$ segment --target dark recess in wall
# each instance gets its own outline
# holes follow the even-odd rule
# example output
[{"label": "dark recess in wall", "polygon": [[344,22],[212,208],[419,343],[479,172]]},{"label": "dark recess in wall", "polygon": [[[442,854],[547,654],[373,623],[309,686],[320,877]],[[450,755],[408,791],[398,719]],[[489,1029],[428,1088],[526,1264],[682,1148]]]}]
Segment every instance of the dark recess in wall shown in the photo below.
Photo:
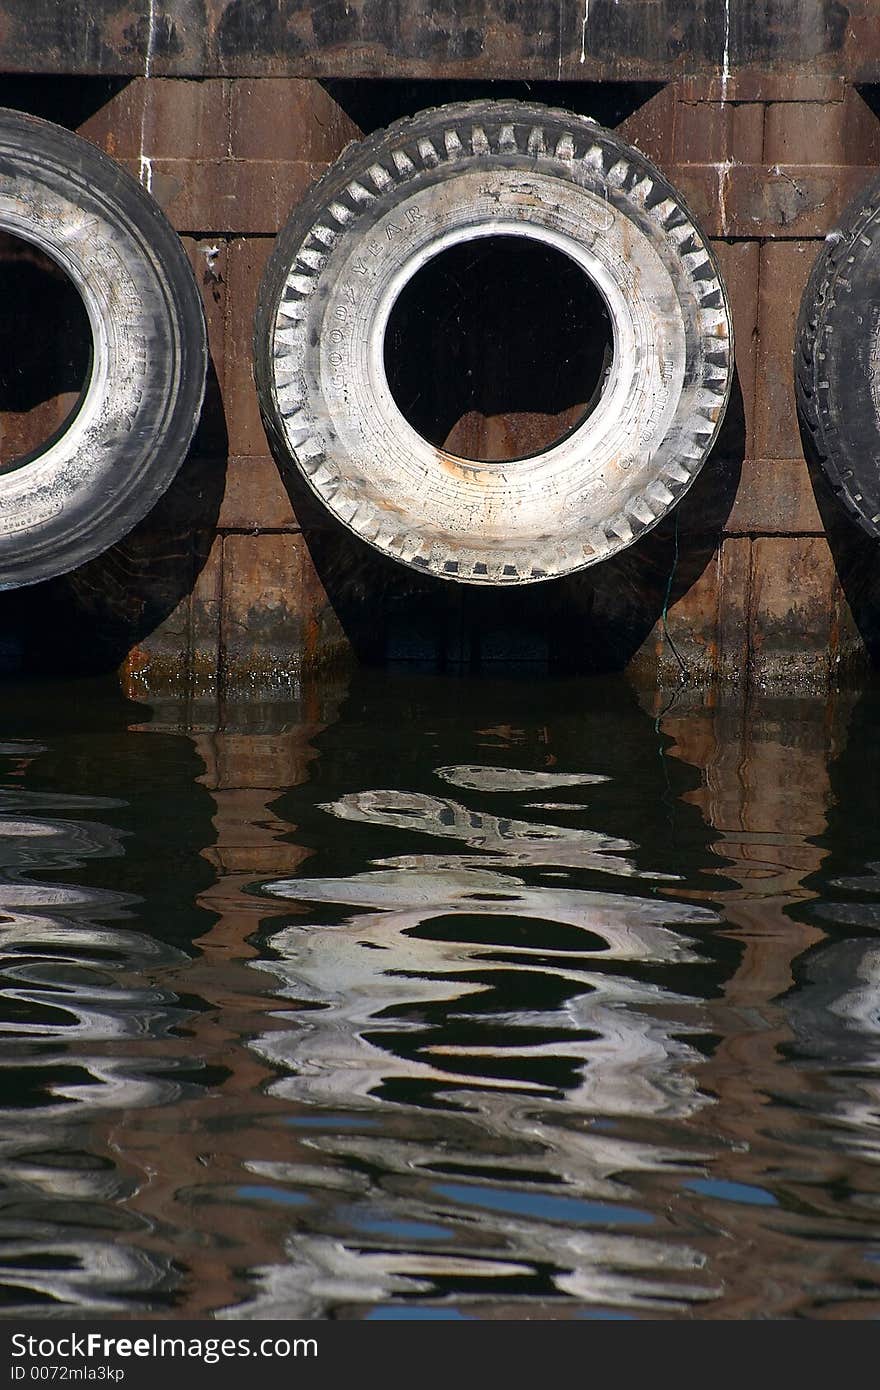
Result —
[{"label": "dark recess in wall", "polygon": [[112,77],[80,77],[68,75],[7,75],[0,77],[0,105],[51,121],[68,129],[75,131],[125,87],[131,79]]},{"label": "dark recess in wall", "polygon": [[656,94],[664,84],[643,82],[621,83],[434,80],[410,81],[389,79],[324,81],[321,85],[366,135],[422,110],[450,103],[477,100],[516,100],[560,107],[594,119],[601,125],[611,128],[618,126]]}]

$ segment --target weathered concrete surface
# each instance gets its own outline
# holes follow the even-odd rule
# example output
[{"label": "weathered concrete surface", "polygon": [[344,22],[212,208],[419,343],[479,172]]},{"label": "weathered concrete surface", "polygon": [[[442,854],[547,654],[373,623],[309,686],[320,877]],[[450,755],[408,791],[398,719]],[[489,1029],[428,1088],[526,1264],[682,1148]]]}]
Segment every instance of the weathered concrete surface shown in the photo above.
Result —
[{"label": "weathered concrete surface", "polygon": [[312,76],[453,77],[610,80],[667,80],[692,72],[718,71],[726,77],[737,68],[786,69],[848,77],[863,82],[880,80],[880,35],[874,0],[720,0],[559,0],[327,0],[318,6],[309,0],[65,0],[2,0],[0,7],[0,62],[6,71],[199,76]]}]

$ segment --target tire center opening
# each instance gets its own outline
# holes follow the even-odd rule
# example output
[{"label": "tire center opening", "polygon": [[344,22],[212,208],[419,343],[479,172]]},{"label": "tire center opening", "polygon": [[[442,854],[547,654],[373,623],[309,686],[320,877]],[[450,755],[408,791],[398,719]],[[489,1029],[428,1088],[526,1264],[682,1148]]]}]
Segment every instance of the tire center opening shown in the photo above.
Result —
[{"label": "tire center opening", "polygon": [[391,394],[405,419],[426,441],[458,457],[478,462],[506,462],[538,455],[567,437],[592,413],[600,399],[613,361],[613,330],[605,300],[584,270],[563,252],[528,235],[483,236],[445,249],[418,270],[404,287],[391,310],[384,340],[384,366]]},{"label": "tire center opening", "polygon": [[0,294],[4,308],[0,323],[0,474],[20,468],[45,451],[68,429],[84,401],[92,373],[93,339],[86,307],[75,285],[60,266],[32,242],[0,230]]}]

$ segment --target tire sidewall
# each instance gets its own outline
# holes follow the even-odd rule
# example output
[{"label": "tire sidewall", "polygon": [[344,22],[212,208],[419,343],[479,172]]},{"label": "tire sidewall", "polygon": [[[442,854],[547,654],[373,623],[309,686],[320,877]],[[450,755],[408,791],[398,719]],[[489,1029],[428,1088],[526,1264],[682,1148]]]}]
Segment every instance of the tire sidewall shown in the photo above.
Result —
[{"label": "tire sidewall", "polygon": [[[150,196],[122,168],[89,143],[56,126],[16,112],[0,111],[0,229],[24,238],[56,261],[77,288],[88,313],[93,339],[93,371],[78,409],[59,436],[22,466],[0,473],[0,588],[30,583],[73,569],[119,540],[150,510],[174,478],[193,435],[201,407],[207,359],[204,311],[182,243]],[[51,324],[36,323],[33,331],[51,333]]]},{"label": "tire sidewall", "polygon": [[[479,103],[424,114],[352,148],[314,190],[283,231],[262,285],[255,338],[256,378],[267,423],[276,444],[294,457],[316,493],[342,523],[389,555],[446,578],[497,583],[550,578],[605,558],[651,527],[690,484],[718,433],[732,382],[732,339],[726,294],[712,255],[682,200],[641,154],[585,119],[526,105]],[[641,296],[653,331],[639,346],[639,372],[645,391],[641,439],[618,438],[605,460],[590,464],[591,418],[562,444],[515,465],[520,475],[560,491],[551,467],[559,447],[573,460],[579,446],[588,486],[578,515],[577,486],[566,480],[562,508],[539,551],[491,524],[493,516],[515,518],[523,496],[495,487],[497,505],[473,506],[474,480],[484,492],[503,470],[453,458],[423,441],[401,417],[391,419],[377,374],[352,410],[352,388],[363,374],[338,343],[348,326],[338,318],[354,284],[366,285],[382,262],[392,261],[399,279],[406,278],[406,261],[424,249],[426,221],[440,246],[451,227],[472,222],[474,234],[494,234],[474,189],[488,176],[485,196],[500,201],[519,181],[532,179],[533,215],[519,213],[526,235],[552,228],[571,237],[567,252],[578,259],[570,213],[580,206],[580,242],[616,264],[617,287],[624,299],[638,296],[636,281],[619,249],[621,227],[639,267],[653,264],[652,291]],[[420,466],[428,489],[458,472],[460,503],[449,512],[455,524],[442,528],[434,515],[428,528],[415,513],[411,488],[401,526],[399,501],[371,461],[384,453],[395,455],[398,475],[408,449],[414,457],[413,485]],[[357,333],[381,357],[376,295],[352,309]],[[387,427],[359,448],[356,436],[371,406]],[[605,493],[607,505],[599,517],[588,515],[596,493]],[[333,394],[348,398],[335,409]],[[567,204],[569,226],[559,212]]]},{"label": "tire sidewall", "polygon": [[847,510],[872,537],[880,534],[880,346],[880,183],[871,190],[867,211],[862,199],[844,220],[844,230],[829,242],[813,269],[803,297],[798,328],[798,401],[819,461],[835,491]]}]

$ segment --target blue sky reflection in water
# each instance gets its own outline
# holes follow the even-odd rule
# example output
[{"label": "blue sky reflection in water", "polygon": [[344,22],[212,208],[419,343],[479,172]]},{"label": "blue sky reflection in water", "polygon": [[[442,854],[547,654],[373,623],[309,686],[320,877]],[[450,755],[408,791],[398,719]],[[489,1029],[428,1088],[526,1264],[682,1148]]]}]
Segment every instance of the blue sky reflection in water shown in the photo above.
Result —
[{"label": "blue sky reflection in water", "polygon": [[226,709],[137,706],[105,686],[6,688],[0,707],[0,1304],[5,1315],[295,1317],[877,1317],[880,1228],[880,994],[879,696],[706,705],[686,690],[661,717],[622,681],[479,681],[367,674],[306,689],[299,700]]}]

